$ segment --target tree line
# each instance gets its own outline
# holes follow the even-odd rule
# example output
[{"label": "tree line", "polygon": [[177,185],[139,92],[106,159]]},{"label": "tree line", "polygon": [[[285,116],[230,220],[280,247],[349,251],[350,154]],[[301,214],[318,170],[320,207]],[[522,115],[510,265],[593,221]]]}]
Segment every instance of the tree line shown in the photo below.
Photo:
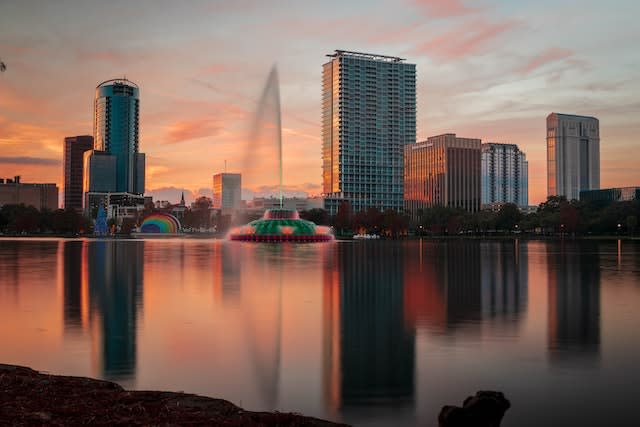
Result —
[{"label": "tree line", "polygon": [[[569,200],[560,196],[552,196],[538,206],[535,212],[524,214],[513,204],[503,204],[498,211],[483,210],[472,214],[461,209],[438,206],[418,210],[413,220],[407,214],[390,209],[382,211],[374,207],[360,212],[353,212],[348,201],[341,204],[336,215],[332,216],[324,209],[313,209],[300,212],[300,217],[320,225],[333,226],[337,235],[374,234],[389,237],[397,237],[413,233],[421,235],[458,235],[463,234],[478,235],[516,233],[524,233],[544,235],[595,235],[618,234],[636,235],[638,231],[638,219],[640,215],[640,200],[610,203]],[[16,205],[5,205],[0,208],[0,231],[4,234],[47,233],[73,235],[93,232],[93,220],[72,209],[38,210],[34,206]],[[232,220],[231,216],[218,213],[211,215],[211,199],[201,196],[191,207],[187,207],[182,216],[183,229],[209,229],[215,227],[218,232],[225,232],[232,225],[244,224],[260,217],[260,213],[245,212],[238,215]],[[147,215],[155,211],[171,211],[171,209],[156,209],[149,204],[136,218],[127,218],[120,226],[120,233],[127,233],[142,222]],[[115,221],[111,219],[109,225],[113,230]]]}]

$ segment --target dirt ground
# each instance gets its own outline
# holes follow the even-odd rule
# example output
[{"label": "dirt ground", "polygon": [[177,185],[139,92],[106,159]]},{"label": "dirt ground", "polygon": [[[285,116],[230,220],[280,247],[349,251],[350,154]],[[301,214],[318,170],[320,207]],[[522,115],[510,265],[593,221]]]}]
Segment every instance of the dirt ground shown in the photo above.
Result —
[{"label": "dirt ground", "polygon": [[0,364],[0,425],[25,426],[76,426],[85,425],[134,426],[192,426],[201,425],[224,426],[319,426],[326,427],[343,425],[297,414],[246,411],[225,400],[181,393],[153,391],[127,391],[115,383],[87,378],[43,374],[26,367]]}]

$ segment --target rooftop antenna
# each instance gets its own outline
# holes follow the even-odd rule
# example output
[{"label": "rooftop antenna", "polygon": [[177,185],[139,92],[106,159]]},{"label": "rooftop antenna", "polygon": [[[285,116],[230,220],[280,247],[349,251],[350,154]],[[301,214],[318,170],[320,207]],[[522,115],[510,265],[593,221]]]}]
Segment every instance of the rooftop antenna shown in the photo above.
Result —
[{"label": "rooftop antenna", "polygon": [[225,158],[224,163],[224,172],[227,173],[227,161]]}]

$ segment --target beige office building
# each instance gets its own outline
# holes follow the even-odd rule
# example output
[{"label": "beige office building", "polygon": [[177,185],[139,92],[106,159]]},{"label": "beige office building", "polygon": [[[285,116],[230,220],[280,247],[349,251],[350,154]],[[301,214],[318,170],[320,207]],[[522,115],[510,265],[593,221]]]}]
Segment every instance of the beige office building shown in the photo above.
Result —
[{"label": "beige office building", "polygon": [[548,196],[566,196],[567,200],[579,199],[581,191],[600,189],[600,151],[599,122],[597,118],[591,117],[552,113],[547,118],[547,168]]},{"label": "beige office building", "polygon": [[481,193],[481,139],[460,138],[453,134],[445,134],[437,136],[431,137],[424,141],[406,146],[404,156],[404,189],[405,209],[409,211],[412,217],[416,218],[418,210],[438,206],[461,208],[473,213],[480,209]]},{"label": "beige office building", "polygon": [[214,174],[213,179],[213,209],[221,209],[224,211],[231,211],[240,209],[242,204],[241,195],[241,174],[237,173],[225,173]]},{"label": "beige office building", "polygon": [[25,183],[20,183],[20,177],[17,176],[12,179],[0,179],[0,206],[13,204],[16,205],[23,204],[27,206],[33,206],[39,210],[45,209],[54,210],[58,209],[58,187],[52,183],[43,184]]}]

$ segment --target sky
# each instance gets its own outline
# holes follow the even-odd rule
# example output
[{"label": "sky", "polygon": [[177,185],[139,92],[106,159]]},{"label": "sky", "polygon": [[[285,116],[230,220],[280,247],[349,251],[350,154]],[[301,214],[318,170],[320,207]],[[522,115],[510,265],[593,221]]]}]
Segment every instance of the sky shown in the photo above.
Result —
[{"label": "sky", "polygon": [[[249,136],[257,105],[271,67],[277,63],[280,82],[285,186],[289,192],[321,193],[321,71],[329,53],[339,49],[400,56],[417,67],[417,140],[448,132],[489,142],[516,143],[526,153],[529,163],[529,202],[536,205],[546,199],[546,116],[552,112],[597,116],[601,124],[601,188],[640,185],[638,138],[640,131],[640,51],[639,2],[631,0],[593,1],[452,0],[298,1],[231,0],[227,1],[60,1],[0,0],[0,59],[8,67],[0,76],[0,177],[22,176],[22,182],[56,182],[62,190],[62,161],[64,136],[92,134],[94,88],[102,81],[123,76],[140,85],[140,150],[147,155],[146,190],[157,199],[178,200],[182,190],[188,202],[199,194],[211,195],[212,174],[224,171],[240,171],[250,145]],[[270,176],[264,180],[247,178],[247,190],[264,193],[277,184]]]}]

